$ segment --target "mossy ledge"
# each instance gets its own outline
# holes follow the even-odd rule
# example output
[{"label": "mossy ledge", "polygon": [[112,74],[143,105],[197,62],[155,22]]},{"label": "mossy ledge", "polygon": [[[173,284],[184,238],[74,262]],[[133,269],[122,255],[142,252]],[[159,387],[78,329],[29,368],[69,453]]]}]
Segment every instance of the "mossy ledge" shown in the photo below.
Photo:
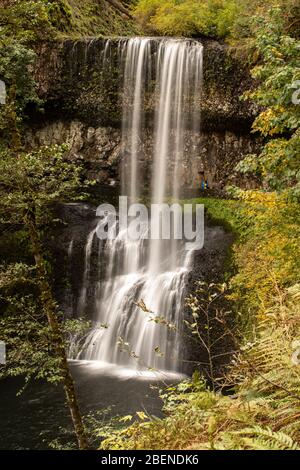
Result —
[{"label": "mossy ledge", "polygon": [[[109,184],[120,180],[120,170],[123,158],[121,141],[122,111],[124,103],[122,67],[120,65],[120,46],[127,38],[114,38],[89,38],[77,40],[71,39],[39,43],[35,47],[37,55],[35,74],[39,95],[44,101],[45,114],[31,112],[26,137],[26,141],[30,148],[34,146],[67,143],[72,147],[70,153],[83,159],[90,176],[101,184]],[[186,129],[186,159],[182,176],[182,186],[191,188],[195,186],[200,168],[204,168],[211,187],[222,188],[229,184],[238,183],[233,178],[235,165],[248,153],[254,153],[259,149],[260,141],[251,131],[251,126],[258,111],[257,107],[240,99],[241,95],[254,85],[247,67],[225,43],[201,38],[200,42],[204,45],[203,91],[199,109],[201,117],[201,133]],[[155,104],[154,84],[146,99],[146,122],[148,127],[142,153],[144,157],[141,166],[145,174],[150,174],[149,169],[153,152],[152,128]],[[191,159],[189,149],[191,145],[197,145],[199,152],[197,158]],[[155,54],[156,43],[162,38],[153,38],[152,48]]]},{"label": "mossy ledge", "polygon": [[[118,48],[121,38],[112,37],[108,38],[90,38],[75,40],[70,39],[39,43],[34,46],[38,57],[35,69],[35,77],[38,84],[39,95],[45,100],[47,115],[57,115],[63,112],[65,116],[71,119],[79,119],[89,125],[120,127],[122,112],[122,76],[118,59]],[[206,39],[200,39],[204,46],[204,63],[203,94],[199,112],[202,118],[202,130],[225,130],[249,133],[254,119],[258,111],[256,106],[240,99],[241,95],[253,85],[249,69],[234,53],[232,49],[222,42]],[[103,67],[101,56],[109,38],[110,62],[109,66]],[[149,104],[146,108],[151,112],[153,107],[153,97],[149,96]],[[153,42],[161,39],[154,37]]]}]

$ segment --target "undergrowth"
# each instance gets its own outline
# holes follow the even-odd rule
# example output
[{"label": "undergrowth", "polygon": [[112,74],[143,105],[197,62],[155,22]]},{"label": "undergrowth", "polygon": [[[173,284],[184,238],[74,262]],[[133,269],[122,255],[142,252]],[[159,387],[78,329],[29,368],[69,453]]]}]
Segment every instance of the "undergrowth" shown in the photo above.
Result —
[{"label": "undergrowth", "polygon": [[247,192],[244,200],[199,199],[193,202],[205,204],[207,213],[217,224],[221,223],[237,235],[233,255],[236,271],[231,280],[231,298],[244,321],[240,325],[243,339],[226,375],[221,379],[219,392],[211,391],[197,371],[192,380],[180,383],[161,392],[166,418],[160,419],[146,415],[126,429],[113,432],[102,442],[101,449],[123,449],[272,450],[300,450],[300,338],[300,300],[299,267],[300,227],[298,206],[286,203],[284,198],[271,193],[267,195],[260,202],[257,192]]}]

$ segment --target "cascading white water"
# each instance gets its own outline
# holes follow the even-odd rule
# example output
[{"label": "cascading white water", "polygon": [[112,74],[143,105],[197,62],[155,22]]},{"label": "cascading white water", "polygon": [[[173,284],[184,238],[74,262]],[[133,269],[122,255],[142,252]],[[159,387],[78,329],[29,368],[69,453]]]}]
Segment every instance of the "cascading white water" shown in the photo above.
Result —
[{"label": "cascading white water", "polygon": [[123,47],[122,55],[125,62],[124,81],[124,87],[123,120],[122,127],[123,147],[131,158],[126,162],[128,165],[128,170],[124,167],[122,186],[123,194],[129,195],[132,201],[136,201],[139,195],[139,190],[141,182],[138,177],[139,165],[139,150],[141,143],[144,120],[144,97],[146,88],[147,80],[151,74],[151,40],[147,38],[133,38],[126,43]]},{"label": "cascading white water", "polygon": [[[104,260],[105,272],[96,289],[95,310],[96,315],[94,328],[88,337],[80,357],[81,359],[96,360],[139,368],[155,368],[161,370],[179,371],[179,330],[187,275],[192,266],[193,254],[185,250],[183,241],[177,240],[130,241],[126,230],[121,231],[115,240],[104,243],[98,241],[94,227],[87,240],[85,254],[85,268],[78,310],[83,313],[87,302],[89,275],[92,257],[98,256],[98,263]],[[123,133],[124,164],[123,171],[123,195],[129,196],[131,202],[137,202],[144,184],[140,169],[140,162],[143,158],[143,142],[148,125],[145,115],[145,99],[152,81],[155,80],[155,110],[153,132],[154,147],[151,196],[152,202],[162,203],[166,197],[179,198],[181,164],[186,151],[185,133],[187,129],[199,130],[199,102],[201,95],[203,48],[201,44],[189,40],[134,38],[121,42],[120,51],[124,73]],[[137,304],[141,299],[152,313],[143,311]],[[175,332],[162,322],[177,327]],[[155,316],[162,317],[163,321],[152,321]],[[123,343],[123,352],[118,345],[118,341]],[[92,247],[98,243],[96,254]]]}]

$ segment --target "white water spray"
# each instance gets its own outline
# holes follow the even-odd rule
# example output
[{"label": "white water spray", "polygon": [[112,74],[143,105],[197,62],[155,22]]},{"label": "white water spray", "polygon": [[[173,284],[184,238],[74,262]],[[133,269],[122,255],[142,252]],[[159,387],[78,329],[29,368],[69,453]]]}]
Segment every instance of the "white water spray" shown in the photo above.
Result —
[{"label": "white water spray", "polygon": [[[91,267],[91,258],[96,256],[98,264],[102,261],[106,266],[104,276],[98,280],[94,305],[94,327],[88,337],[80,359],[101,361],[140,369],[155,368],[161,370],[180,371],[179,353],[180,341],[179,334],[187,276],[192,266],[193,254],[185,250],[183,240],[143,240],[133,241],[128,239],[126,230],[120,232],[116,239],[103,244],[97,239],[95,229],[87,237],[85,253],[85,267],[79,303],[79,312],[84,313],[88,300],[89,271]],[[181,168],[185,152],[185,129],[199,130],[200,123],[199,114],[202,84],[203,48],[201,44],[187,40],[164,39],[159,41],[147,38],[134,38],[121,42],[120,49],[124,75],[123,134],[124,163],[123,170],[123,194],[130,197],[131,202],[137,202],[145,183],[140,172],[140,162],[143,158],[143,141],[147,126],[145,110],[145,100],[151,81],[155,78],[155,110],[153,131],[154,147],[151,198],[153,203],[162,203],[167,196],[179,198]],[[146,312],[137,305],[141,299],[147,307]],[[159,219],[153,223],[160,224]],[[98,248],[93,250],[97,242]],[[107,59],[107,49],[104,55]]]}]

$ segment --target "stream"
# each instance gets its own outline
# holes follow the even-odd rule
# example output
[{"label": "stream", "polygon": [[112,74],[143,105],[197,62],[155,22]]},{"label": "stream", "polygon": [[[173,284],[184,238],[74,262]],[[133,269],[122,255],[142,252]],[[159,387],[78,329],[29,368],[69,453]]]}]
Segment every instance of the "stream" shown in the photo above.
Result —
[{"label": "stream", "polygon": [[[57,439],[63,444],[74,443],[74,437],[71,422],[68,411],[64,404],[64,394],[61,387],[47,384],[40,381],[31,381],[20,396],[16,395],[22,388],[25,382],[20,378],[2,380],[0,390],[0,414],[1,418],[0,435],[0,450],[47,450],[51,442]],[[72,374],[76,382],[81,408],[84,415],[93,414],[99,422],[99,427],[104,423],[117,416],[135,415],[136,412],[142,411],[150,415],[162,416],[162,403],[159,397],[159,388],[174,381],[178,381],[179,377],[174,374],[158,375],[149,372],[137,373],[132,370],[95,362],[75,361],[71,365]],[[99,447],[100,439],[95,446]]]}]

